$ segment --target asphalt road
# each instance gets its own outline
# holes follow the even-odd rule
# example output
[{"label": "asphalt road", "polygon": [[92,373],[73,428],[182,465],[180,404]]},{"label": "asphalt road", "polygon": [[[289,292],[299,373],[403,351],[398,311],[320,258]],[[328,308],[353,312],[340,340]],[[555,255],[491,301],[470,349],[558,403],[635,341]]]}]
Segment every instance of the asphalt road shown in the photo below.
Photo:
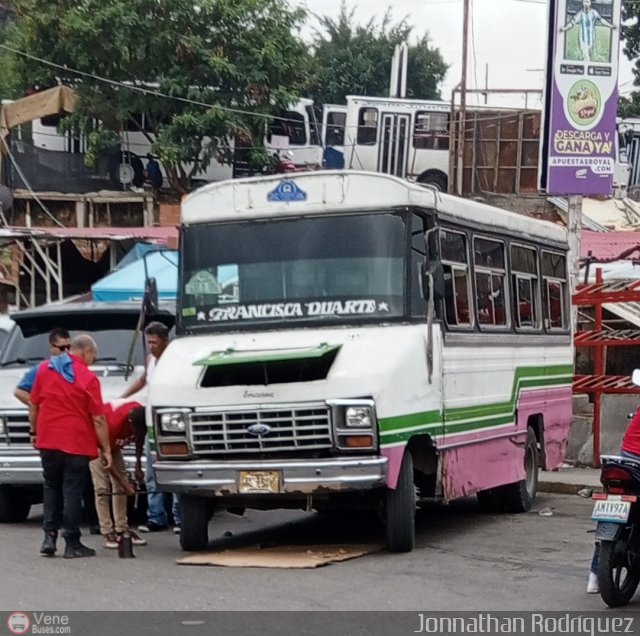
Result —
[{"label": "asphalt road", "polygon": [[[149,534],[149,546],[136,548],[136,560],[119,559],[116,551],[102,549],[99,537],[85,536],[85,542],[98,550],[98,557],[73,560],[39,557],[41,508],[35,507],[27,523],[0,526],[0,610],[191,610],[427,610],[600,610],[605,607],[599,596],[584,593],[593,539],[590,517],[591,502],[572,495],[540,494],[533,512],[521,515],[492,515],[479,513],[475,499],[462,500],[447,507],[431,506],[418,511],[418,545],[413,553],[396,555],[381,551],[360,558],[315,569],[280,569],[234,568],[176,565],[176,558],[182,556],[176,536],[168,532]],[[379,530],[366,517],[339,523],[335,518],[302,512],[280,511],[276,512],[248,512],[243,518],[221,513],[210,522],[211,547],[273,543],[278,544],[348,542],[381,540]],[[551,509],[552,516],[539,515],[541,509]],[[640,610],[640,593],[632,608]]]}]

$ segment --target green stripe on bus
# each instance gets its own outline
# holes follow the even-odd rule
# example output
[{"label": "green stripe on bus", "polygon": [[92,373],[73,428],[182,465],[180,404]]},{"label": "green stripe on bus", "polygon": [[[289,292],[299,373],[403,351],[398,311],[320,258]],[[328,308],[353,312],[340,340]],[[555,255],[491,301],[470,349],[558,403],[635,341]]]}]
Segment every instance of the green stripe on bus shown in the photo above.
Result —
[{"label": "green stripe on bus", "polygon": [[573,377],[573,365],[553,365],[555,366],[518,368],[514,375],[510,401],[485,405],[456,408],[445,411],[443,421],[441,412],[436,410],[380,419],[380,435],[384,445],[406,441],[411,437],[422,432],[427,432],[434,428],[440,428],[444,435],[467,432],[512,423],[514,419],[516,400],[523,388],[541,388],[547,386],[566,386],[571,384]]}]

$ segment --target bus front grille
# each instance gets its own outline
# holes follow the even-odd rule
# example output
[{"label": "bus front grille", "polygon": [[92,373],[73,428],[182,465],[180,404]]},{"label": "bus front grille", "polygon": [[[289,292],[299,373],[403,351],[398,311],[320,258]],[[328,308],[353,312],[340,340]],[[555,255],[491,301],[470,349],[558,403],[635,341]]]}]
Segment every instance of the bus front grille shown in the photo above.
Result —
[{"label": "bus front grille", "polygon": [[206,455],[220,453],[257,453],[324,449],[332,447],[331,422],[330,410],[324,405],[293,408],[279,408],[255,410],[198,412],[192,413],[190,419],[193,448],[195,455]]}]

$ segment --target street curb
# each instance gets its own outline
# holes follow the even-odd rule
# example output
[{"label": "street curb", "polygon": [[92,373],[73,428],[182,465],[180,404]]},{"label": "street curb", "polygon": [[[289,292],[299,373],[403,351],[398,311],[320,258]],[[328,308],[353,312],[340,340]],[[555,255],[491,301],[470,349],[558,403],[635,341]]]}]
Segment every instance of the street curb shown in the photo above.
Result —
[{"label": "street curb", "polygon": [[593,485],[557,482],[539,482],[538,487],[538,491],[541,492],[561,494],[575,494],[584,489],[594,489]]}]

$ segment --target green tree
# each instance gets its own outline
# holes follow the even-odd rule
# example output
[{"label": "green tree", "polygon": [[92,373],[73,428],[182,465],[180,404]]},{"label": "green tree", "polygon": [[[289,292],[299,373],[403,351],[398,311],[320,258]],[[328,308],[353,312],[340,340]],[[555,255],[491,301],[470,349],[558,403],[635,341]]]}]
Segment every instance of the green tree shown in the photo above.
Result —
[{"label": "green tree", "polygon": [[[349,10],[344,2],[338,17],[334,19],[328,16],[319,17],[320,27],[314,31],[313,42],[317,73],[313,95],[317,103],[344,103],[347,94],[378,96],[388,95],[391,62],[395,46],[409,39],[413,28],[407,23],[406,18],[397,23],[393,23],[390,9],[384,14],[379,23],[373,19],[363,25],[354,23],[354,9]],[[438,49],[431,46],[428,34],[424,34],[415,45],[409,47],[409,58],[407,70],[407,97],[422,99],[440,99],[438,86],[448,69]]]},{"label": "green tree", "polygon": [[[629,60],[633,62],[634,85],[640,85],[640,6],[636,0],[623,0],[622,5],[621,36],[624,41],[624,53]],[[621,97],[618,104],[618,112],[621,117],[636,117],[640,116],[640,92],[634,91],[628,97]]]},{"label": "green tree", "polygon": [[[17,30],[11,42],[17,49],[60,66],[52,67],[30,58],[18,57],[16,63],[24,87],[48,87],[60,82],[75,87],[80,97],[78,110],[64,121],[64,126],[77,128],[90,136],[89,160],[95,160],[97,153],[112,148],[122,128],[140,127],[142,113],[147,123],[142,131],[165,167],[170,184],[178,192],[187,192],[191,178],[215,158],[230,161],[233,141],[256,148],[255,155],[263,157],[262,145],[266,115],[277,113],[304,93],[309,74],[310,58],[297,33],[305,18],[304,10],[290,8],[286,0],[173,0],[164,2],[153,0],[14,0]],[[149,90],[169,95],[171,99],[152,94]],[[95,120],[102,122],[100,131],[95,131]]]}]

